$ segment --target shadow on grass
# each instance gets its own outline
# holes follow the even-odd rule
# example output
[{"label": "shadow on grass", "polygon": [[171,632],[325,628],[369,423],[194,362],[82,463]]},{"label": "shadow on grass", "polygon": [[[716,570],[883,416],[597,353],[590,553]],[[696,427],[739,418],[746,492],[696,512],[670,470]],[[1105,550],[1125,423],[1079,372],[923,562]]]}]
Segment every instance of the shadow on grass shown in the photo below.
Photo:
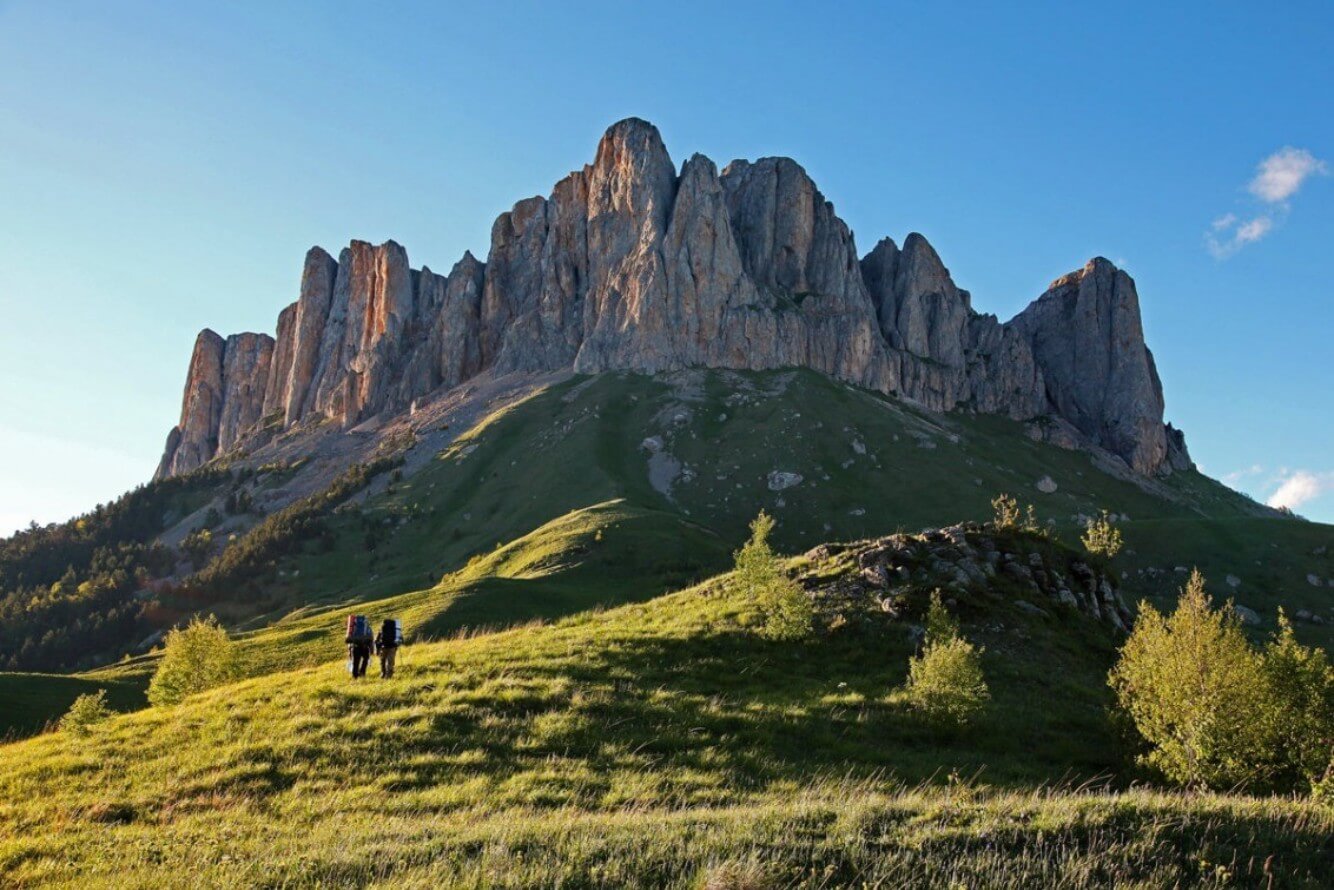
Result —
[{"label": "shadow on grass", "polygon": [[[577,792],[550,794],[553,803],[583,802],[613,792],[619,777],[650,770],[656,783],[655,801],[665,793],[689,800],[830,776],[861,778],[891,774],[909,783],[943,777],[952,770],[1000,785],[1017,786],[1112,774],[1123,762],[1099,695],[1054,704],[1035,694],[1042,661],[989,666],[1005,682],[993,688],[994,701],[976,725],[950,733],[934,728],[891,696],[907,675],[908,642],[883,633],[849,634],[794,644],[772,643],[739,628],[682,638],[654,637],[609,640],[571,659],[531,659],[520,665],[450,674],[447,665],[430,668],[438,682],[420,683],[408,672],[401,690],[379,688],[371,696],[330,690],[326,704],[334,717],[363,710],[422,712],[411,729],[391,725],[382,736],[364,726],[341,729],[343,744],[333,746],[353,763],[361,753],[374,759],[392,750],[393,789],[421,789],[483,775],[498,784],[530,772],[549,775],[543,764],[575,762],[582,784]],[[464,767],[451,756],[464,750],[473,753]]]}]

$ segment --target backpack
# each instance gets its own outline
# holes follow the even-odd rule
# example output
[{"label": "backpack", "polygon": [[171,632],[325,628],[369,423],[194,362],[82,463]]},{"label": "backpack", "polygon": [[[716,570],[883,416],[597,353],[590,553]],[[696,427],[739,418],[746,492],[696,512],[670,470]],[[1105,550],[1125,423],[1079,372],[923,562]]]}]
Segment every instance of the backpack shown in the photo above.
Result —
[{"label": "backpack", "polygon": [[370,642],[373,637],[369,620],[363,615],[349,615],[347,619],[346,632],[346,640],[347,644]]},{"label": "backpack", "polygon": [[387,647],[393,647],[401,645],[403,641],[402,627],[401,622],[396,619],[385,619],[382,624],[381,635],[382,644]]}]

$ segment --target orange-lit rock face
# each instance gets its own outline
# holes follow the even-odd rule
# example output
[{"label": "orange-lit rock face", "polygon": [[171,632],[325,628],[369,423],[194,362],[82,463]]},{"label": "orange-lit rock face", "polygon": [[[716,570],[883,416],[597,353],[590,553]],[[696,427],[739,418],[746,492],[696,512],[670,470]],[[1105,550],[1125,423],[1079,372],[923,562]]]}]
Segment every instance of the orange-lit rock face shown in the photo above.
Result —
[{"label": "orange-lit rock face", "polygon": [[197,338],[187,378],[179,425],[173,432],[159,469],[159,475],[172,475],[192,470],[230,448],[261,419],[275,341],[269,335],[249,333],[234,335],[225,340],[210,330],[204,330]]},{"label": "orange-lit rock face", "polygon": [[559,181],[549,197],[526,198],[496,220],[485,265],[467,253],[447,275],[412,270],[402,246],[354,241],[335,259],[317,247],[307,253],[299,298],[279,316],[277,336],[200,334],[191,363],[179,426],[170,435],[159,476],[190,470],[264,428],[284,428],[316,416],[351,426],[371,417],[402,412],[419,397],[483,373],[627,370],[654,372],[691,367],[755,369],[802,366],[945,411],[962,407],[1021,418],[1054,415],[1068,434],[1110,451],[1142,473],[1190,465],[1180,433],[1162,426],[1162,393],[1143,335],[1133,280],[1101,258],[1063,279],[1010,323],[976,313],[927,239],[911,233],[900,248],[887,238],[860,260],[852,234],[800,165],[785,157],[733,162],[720,173],[711,160],[696,154],[678,172],[655,127],[631,118],[608,129],[591,164]]}]

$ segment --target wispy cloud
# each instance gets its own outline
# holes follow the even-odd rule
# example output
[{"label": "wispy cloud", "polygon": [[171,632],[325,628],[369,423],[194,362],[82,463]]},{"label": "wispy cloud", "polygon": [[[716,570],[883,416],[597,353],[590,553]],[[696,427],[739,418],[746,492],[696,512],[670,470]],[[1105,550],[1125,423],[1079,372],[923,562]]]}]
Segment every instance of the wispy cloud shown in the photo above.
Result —
[{"label": "wispy cloud", "polygon": [[1320,473],[1303,470],[1297,470],[1290,473],[1267,500],[1268,505],[1275,508],[1284,507],[1294,510],[1305,504],[1330,492],[1334,492],[1334,472],[1324,472]]},{"label": "wispy cloud", "polygon": [[1220,479],[1228,486],[1241,491],[1248,491],[1256,495],[1268,505],[1275,508],[1284,507],[1295,510],[1315,500],[1334,493],[1334,471],[1317,471],[1284,467],[1267,467],[1258,463],[1223,474]]},{"label": "wispy cloud", "polygon": [[1245,221],[1240,221],[1232,213],[1220,218],[1214,222],[1212,231],[1206,234],[1206,245],[1210,253],[1217,259],[1226,258],[1248,244],[1256,242],[1268,234],[1273,227],[1275,221],[1272,214],[1265,213]]},{"label": "wispy cloud", "polygon": [[1286,201],[1297,193],[1307,179],[1313,175],[1324,175],[1328,173],[1328,165],[1322,160],[1316,158],[1307,150],[1294,148],[1289,146],[1279,150],[1262,161],[1255,176],[1249,184],[1249,191],[1258,198],[1267,203],[1278,203]]},{"label": "wispy cloud", "polygon": [[1214,219],[1205,235],[1205,246],[1215,258],[1222,259],[1232,255],[1243,247],[1261,240],[1273,230],[1279,218],[1289,211],[1289,200],[1297,194],[1307,180],[1314,176],[1329,174],[1327,162],[1317,158],[1307,150],[1288,146],[1275,152],[1261,161],[1254,176],[1247,187],[1250,194],[1261,202],[1262,207],[1247,219],[1231,211]]},{"label": "wispy cloud", "polygon": [[1263,466],[1259,464],[1255,464],[1247,468],[1230,472],[1224,475],[1222,479],[1227,485],[1234,488],[1249,478],[1255,477],[1263,474],[1264,470]]}]

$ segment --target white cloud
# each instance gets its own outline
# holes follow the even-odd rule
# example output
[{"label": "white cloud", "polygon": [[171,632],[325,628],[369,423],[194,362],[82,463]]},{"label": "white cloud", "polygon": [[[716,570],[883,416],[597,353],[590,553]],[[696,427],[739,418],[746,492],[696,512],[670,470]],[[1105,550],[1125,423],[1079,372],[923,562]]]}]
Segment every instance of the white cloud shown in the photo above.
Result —
[{"label": "white cloud", "polygon": [[1274,153],[1261,162],[1256,175],[1249,184],[1249,192],[1267,203],[1277,203],[1285,201],[1296,193],[1310,176],[1318,174],[1323,175],[1328,173],[1328,165],[1306,150],[1288,146]]},{"label": "white cloud", "polygon": [[1273,231],[1278,221],[1288,210],[1288,200],[1297,194],[1306,180],[1315,175],[1326,175],[1329,171],[1328,164],[1304,149],[1285,147],[1267,157],[1258,165],[1256,174],[1248,185],[1248,191],[1262,203],[1262,207],[1247,220],[1235,213],[1229,212],[1215,218],[1205,234],[1205,244],[1210,253],[1220,260],[1232,255],[1243,247],[1261,240]]},{"label": "white cloud", "polygon": [[1261,215],[1242,222],[1233,214],[1228,214],[1214,221],[1212,232],[1206,234],[1206,244],[1211,254],[1220,259],[1227,257],[1246,245],[1260,240],[1271,231],[1275,223],[1271,215]]},{"label": "white cloud", "polygon": [[1319,473],[1303,470],[1299,470],[1288,473],[1279,486],[1267,500],[1267,504],[1272,507],[1286,507],[1293,510],[1329,492],[1334,492],[1334,472]]},{"label": "white cloud", "polygon": [[1251,220],[1239,226],[1235,232],[1234,239],[1239,244],[1249,243],[1260,240],[1272,229],[1273,219],[1262,216]]}]

